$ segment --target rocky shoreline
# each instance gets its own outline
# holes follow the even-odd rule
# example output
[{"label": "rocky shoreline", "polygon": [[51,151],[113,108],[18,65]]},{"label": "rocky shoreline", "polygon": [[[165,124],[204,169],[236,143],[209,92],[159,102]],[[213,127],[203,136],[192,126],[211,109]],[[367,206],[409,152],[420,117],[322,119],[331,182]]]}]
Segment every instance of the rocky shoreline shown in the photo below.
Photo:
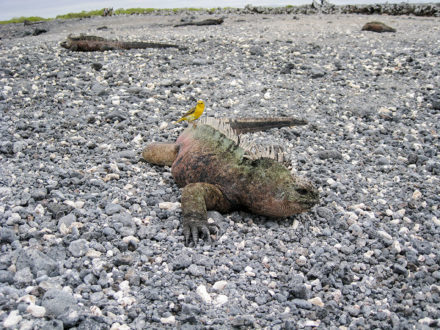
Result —
[{"label": "rocky shoreline", "polygon": [[[0,62],[0,327],[11,329],[134,329],[157,328],[208,329],[253,328],[287,329],[308,328],[345,329],[424,329],[440,327],[440,142],[440,31],[437,17],[341,14],[253,13],[260,10],[248,6],[248,13],[220,12],[225,22],[214,26],[176,26],[178,22],[213,17],[207,13],[182,12],[176,15],[120,16],[46,22],[47,33],[23,36],[24,24],[1,26]],[[180,192],[167,168],[152,166],[140,160],[141,149],[151,141],[174,141],[184,126],[171,124],[198,99],[205,99],[207,117],[292,116],[308,119],[309,125],[254,134],[257,144],[283,146],[294,172],[311,180],[320,190],[321,202],[310,212],[276,221],[244,212],[209,213],[220,229],[214,244],[184,247],[181,225]],[[110,39],[174,43],[182,48],[120,50],[101,52],[71,52],[59,46],[69,34],[98,35]],[[360,30],[369,21],[383,21],[397,32],[381,33]]]},{"label": "rocky shoreline", "polygon": [[440,17],[440,3],[418,4],[408,3],[390,4],[392,3],[376,4],[354,5],[334,5],[327,1],[319,2],[315,0],[309,5],[281,7],[266,7],[249,5],[242,9],[238,9],[237,12],[246,14],[250,13],[267,14],[360,14],[369,15],[373,14],[388,15],[404,15],[429,16]]}]

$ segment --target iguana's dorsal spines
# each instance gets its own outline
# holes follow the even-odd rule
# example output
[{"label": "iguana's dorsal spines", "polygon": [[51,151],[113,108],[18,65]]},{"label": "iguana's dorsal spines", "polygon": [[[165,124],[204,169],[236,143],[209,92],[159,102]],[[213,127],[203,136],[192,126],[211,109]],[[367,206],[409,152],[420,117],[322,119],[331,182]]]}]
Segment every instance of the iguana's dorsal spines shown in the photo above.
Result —
[{"label": "iguana's dorsal spines", "polygon": [[259,146],[254,143],[252,137],[248,136],[241,136],[232,128],[230,124],[233,120],[228,119],[224,118],[204,117],[198,122],[202,125],[206,125],[210,126],[221,133],[227,138],[231,140],[239,147],[245,151],[243,157],[253,160],[261,158],[270,158],[282,163],[286,161],[284,152],[281,147],[277,146]]},{"label": "iguana's dorsal spines", "polygon": [[224,118],[204,117],[200,119],[200,124],[205,124],[210,126],[217,130],[233,141],[238,145],[240,144],[240,139],[239,135],[236,134],[229,124],[228,120]]},{"label": "iguana's dorsal spines", "polygon": [[[74,36],[71,34],[68,35],[68,39],[72,40],[73,41],[87,40],[90,41],[105,41],[106,39],[102,37],[90,35],[86,35],[82,33],[80,35],[76,36]],[[117,42],[114,40],[107,40],[109,41],[113,41]]]}]

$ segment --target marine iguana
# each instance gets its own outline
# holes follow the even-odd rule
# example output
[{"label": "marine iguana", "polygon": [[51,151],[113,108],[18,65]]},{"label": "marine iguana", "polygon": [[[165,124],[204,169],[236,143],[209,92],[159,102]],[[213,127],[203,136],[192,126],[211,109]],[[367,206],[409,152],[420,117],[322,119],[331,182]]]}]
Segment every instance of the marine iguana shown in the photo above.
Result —
[{"label": "marine iguana", "polygon": [[212,118],[202,118],[196,127],[190,126],[184,130],[175,143],[152,143],[143,150],[142,156],[148,163],[171,166],[171,172],[178,186],[182,188],[181,202],[183,221],[183,232],[186,246],[193,240],[196,244],[200,234],[210,241],[210,234],[215,228],[207,222],[207,210],[216,210],[223,213],[242,208],[253,213],[270,217],[286,217],[308,210],[318,202],[318,192],[309,181],[293,175],[282,163],[282,155],[271,148],[270,152],[252,152],[249,145],[239,134],[250,131],[263,130],[269,128],[304,124],[304,121],[289,118],[259,119],[253,121],[249,119],[239,120],[220,120]]},{"label": "marine iguana", "polygon": [[369,22],[365,24],[362,28],[362,31],[369,31],[381,33],[386,32],[396,32],[396,29],[393,28],[381,22],[375,21],[371,22]]},{"label": "marine iguana", "polygon": [[83,52],[100,51],[114,50],[125,49],[134,49],[157,48],[181,48],[176,45],[163,43],[141,42],[129,42],[113,40],[109,40],[101,37],[85,35],[81,34],[81,35],[76,37],[69,35],[66,40],[60,43],[61,46],[72,51],[85,51]]},{"label": "marine iguana", "polygon": [[173,25],[175,26],[173,27],[180,27],[193,25],[196,26],[217,25],[223,24],[224,20],[223,18],[214,19],[210,18],[212,19],[207,19],[199,21],[195,21],[185,22]]}]

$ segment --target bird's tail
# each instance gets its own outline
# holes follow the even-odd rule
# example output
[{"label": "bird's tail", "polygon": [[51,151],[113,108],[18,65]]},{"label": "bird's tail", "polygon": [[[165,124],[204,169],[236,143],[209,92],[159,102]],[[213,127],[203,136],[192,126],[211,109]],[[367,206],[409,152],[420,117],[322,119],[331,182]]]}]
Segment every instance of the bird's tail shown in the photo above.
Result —
[{"label": "bird's tail", "polygon": [[180,119],[172,123],[175,124],[176,124],[186,119],[184,118],[180,118]]}]

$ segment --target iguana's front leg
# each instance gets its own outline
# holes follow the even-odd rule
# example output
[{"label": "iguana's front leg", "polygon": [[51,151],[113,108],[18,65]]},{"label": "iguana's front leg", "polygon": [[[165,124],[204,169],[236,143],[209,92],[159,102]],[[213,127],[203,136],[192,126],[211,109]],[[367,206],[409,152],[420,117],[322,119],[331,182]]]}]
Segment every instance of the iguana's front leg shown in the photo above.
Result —
[{"label": "iguana's front leg", "polygon": [[207,219],[207,210],[217,210],[221,212],[228,212],[231,208],[230,202],[224,197],[222,192],[214,185],[207,183],[200,182],[186,185],[182,190],[182,195],[181,200],[183,220],[183,232],[185,239],[185,244],[188,245],[190,243],[191,237],[196,245],[200,233],[210,242],[210,230],[216,229],[217,226],[209,225]]}]

